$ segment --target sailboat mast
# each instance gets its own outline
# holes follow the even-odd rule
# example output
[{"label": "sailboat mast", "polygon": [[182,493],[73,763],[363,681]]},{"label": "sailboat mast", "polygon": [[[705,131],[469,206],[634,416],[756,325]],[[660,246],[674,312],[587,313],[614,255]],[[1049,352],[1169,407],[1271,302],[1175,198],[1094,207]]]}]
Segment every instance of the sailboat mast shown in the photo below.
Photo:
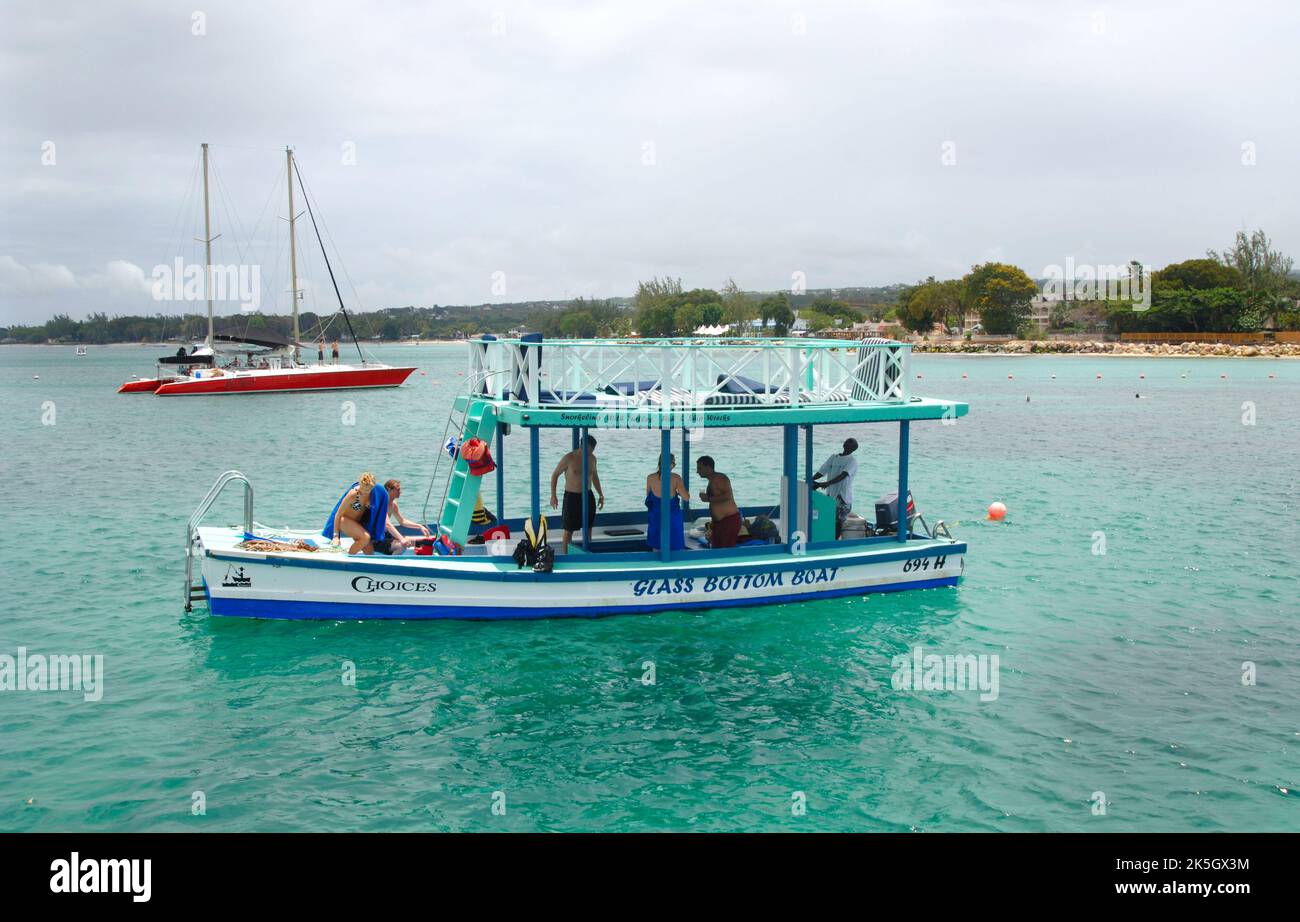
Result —
[{"label": "sailboat mast", "polygon": [[212,294],[212,254],[211,245],[212,239],[210,227],[209,184],[209,158],[208,143],[204,142],[201,146],[202,150],[204,212],[205,274],[205,293],[207,297],[207,320],[208,318],[206,344],[209,349],[213,348],[214,338],[213,301]]},{"label": "sailboat mast", "polygon": [[296,364],[300,359],[300,348],[299,344],[300,334],[298,296],[298,282],[296,260],[296,245],[295,224],[293,150],[286,146],[286,158],[289,216],[289,238],[291,281],[293,355]]}]

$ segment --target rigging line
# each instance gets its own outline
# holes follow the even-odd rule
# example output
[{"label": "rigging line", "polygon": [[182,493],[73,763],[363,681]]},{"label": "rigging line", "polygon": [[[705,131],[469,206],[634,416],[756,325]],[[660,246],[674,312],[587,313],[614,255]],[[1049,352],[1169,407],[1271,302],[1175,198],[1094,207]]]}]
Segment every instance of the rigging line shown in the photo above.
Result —
[{"label": "rigging line", "polygon": [[[277,172],[271,188],[254,225],[252,232],[249,238],[250,242],[250,250],[254,245],[263,220],[268,212],[270,204],[274,197],[275,193],[278,189],[280,180]],[[273,248],[277,255],[277,260],[276,265],[278,270],[278,258],[279,252],[278,248]],[[274,299],[271,303],[275,304]]]},{"label": "rigging line", "polygon": [[294,163],[294,170],[298,178],[304,201],[321,249],[323,258],[327,268],[343,315],[363,365],[367,363],[357,340],[341,296],[341,293],[326,251],[316,222],[307,191],[295,158]]},{"label": "rigging line", "polygon": [[[356,287],[351,279],[342,256],[341,250],[333,239],[326,220],[322,215],[321,223],[324,227],[325,235],[330,241],[330,246],[335,249],[337,259],[344,277],[352,292],[354,303],[358,305],[360,309],[364,310]],[[299,182],[303,189],[304,197],[308,196],[308,191],[302,178],[299,173]],[[353,333],[354,342],[360,355],[362,352],[359,341]],[[351,331],[350,319],[345,312],[345,318]],[[365,354],[362,354],[362,363],[366,362]],[[297,169],[297,162],[295,158],[295,169]],[[324,254],[324,247],[322,243],[322,251]]]},{"label": "rigging line", "polygon": [[[193,207],[193,198],[196,187],[200,165],[200,157],[196,155],[194,159],[194,164],[183,196],[178,203],[171,227],[166,239],[167,247],[166,258],[169,262],[174,260],[181,252],[181,237],[185,223],[186,205]],[[165,338],[167,331],[167,316],[159,309],[158,314],[162,319],[161,335]],[[179,280],[173,280],[175,284]],[[160,306],[155,304],[156,308]]]},{"label": "rigging line", "polygon": [[193,193],[196,186],[200,164],[197,156],[184,194],[178,204],[174,218],[167,237],[167,258],[173,259],[180,248],[180,238],[183,226],[182,222],[187,205],[193,207]]},{"label": "rigging line", "polygon": [[237,259],[240,264],[245,264],[246,260],[241,241],[248,239],[244,231],[243,225],[234,207],[222,176],[213,166],[212,170],[221,203],[225,209],[227,218],[231,226],[232,234],[234,238],[232,242],[236,252]]},{"label": "rigging line", "polygon": [[215,148],[262,152],[274,152],[283,153],[283,148],[266,148],[258,146],[239,145],[209,142],[209,148]]}]

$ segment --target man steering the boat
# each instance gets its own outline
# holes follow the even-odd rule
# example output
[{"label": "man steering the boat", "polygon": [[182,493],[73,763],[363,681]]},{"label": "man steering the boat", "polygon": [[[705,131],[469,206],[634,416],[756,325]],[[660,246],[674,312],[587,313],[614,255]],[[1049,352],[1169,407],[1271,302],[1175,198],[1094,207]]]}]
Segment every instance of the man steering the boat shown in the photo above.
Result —
[{"label": "man steering the boat", "polygon": [[706,454],[697,460],[696,473],[708,482],[707,489],[700,493],[700,499],[708,503],[712,520],[710,543],[711,548],[736,547],[742,523],[740,509],[735,502],[729,477],[716,471],[714,459]]},{"label": "man steering the boat", "polygon": [[[565,480],[565,489],[562,513],[563,535],[563,552],[567,553],[574,532],[583,529],[583,452],[575,448],[563,456],[551,475],[551,494],[550,501],[552,509],[560,508],[557,492],[558,479],[563,472]],[[602,508],[605,500],[597,469],[597,461],[594,452],[597,442],[593,436],[587,435],[585,445],[590,484],[595,487],[598,502],[590,489],[586,489],[587,515],[588,524],[594,523],[595,511]]]},{"label": "man steering the boat", "polygon": [[824,463],[814,476],[810,486],[814,489],[825,489],[828,496],[835,500],[836,506],[835,536],[838,541],[842,536],[844,523],[852,508],[854,478],[859,465],[857,459],[852,457],[858,446],[857,440],[849,438],[844,441],[842,454],[833,455]]}]

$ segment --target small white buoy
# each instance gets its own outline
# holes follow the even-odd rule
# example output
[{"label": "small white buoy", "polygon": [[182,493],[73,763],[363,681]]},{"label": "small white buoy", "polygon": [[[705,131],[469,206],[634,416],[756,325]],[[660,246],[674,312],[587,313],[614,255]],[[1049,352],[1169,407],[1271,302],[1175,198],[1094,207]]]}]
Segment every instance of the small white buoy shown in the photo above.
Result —
[{"label": "small white buoy", "polygon": [[922,379],[923,377],[923,375],[919,373],[916,376],[917,379]]},{"label": "small white buoy", "polygon": [[1226,372],[1225,374],[1221,374],[1220,377],[1222,379],[1226,379],[1227,377]]},{"label": "small white buoy", "polygon": [[1139,378],[1141,379],[1145,379],[1145,374],[1143,373],[1144,374],[1139,374]]},{"label": "small white buoy", "polygon": [[961,375],[962,379],[967,379],[968,377],[969,376],[965,373],[964,373]]},{"label": "small white buoy", "polygon": [[1098,373],[1097,375],[1096,373],[1096,379],[1102,379],[1102,374]]},{"label": "small white buoy", "polygon": [[1053,374],[1049,377],[1051,377],[1051,379],[1055,380],[1057,376],[1055,375],[1057,374]]},{"label": "small white buoy", "polygon": [[1010,380],[1014,379],[1014,375],[1010,374],[1009,373],[1007,377],[1009,381]]}]

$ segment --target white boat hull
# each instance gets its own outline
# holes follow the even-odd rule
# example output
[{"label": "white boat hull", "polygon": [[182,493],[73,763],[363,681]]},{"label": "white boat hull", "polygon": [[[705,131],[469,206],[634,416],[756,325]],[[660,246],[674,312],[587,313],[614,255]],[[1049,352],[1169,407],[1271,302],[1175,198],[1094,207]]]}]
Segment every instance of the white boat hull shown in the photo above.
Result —
[{"label": "white boat hull", "polygon": [[591,617],[615,614],[785,603],[819,598],[956,585],[962,574],[966,545],[956,541],[932,540],[852,545],[794,555],[779,548],[752,555],[657,561],[602,561],[598,555],[559,557],[551,574],[518,569],[512,559],[482,555],[459,557],[352,557],[330,552],[269,554],[234,549],[240,536],[230,529],[200,529],[201,571],[212,614],[280,619],[511,619],[566,616]]}]

